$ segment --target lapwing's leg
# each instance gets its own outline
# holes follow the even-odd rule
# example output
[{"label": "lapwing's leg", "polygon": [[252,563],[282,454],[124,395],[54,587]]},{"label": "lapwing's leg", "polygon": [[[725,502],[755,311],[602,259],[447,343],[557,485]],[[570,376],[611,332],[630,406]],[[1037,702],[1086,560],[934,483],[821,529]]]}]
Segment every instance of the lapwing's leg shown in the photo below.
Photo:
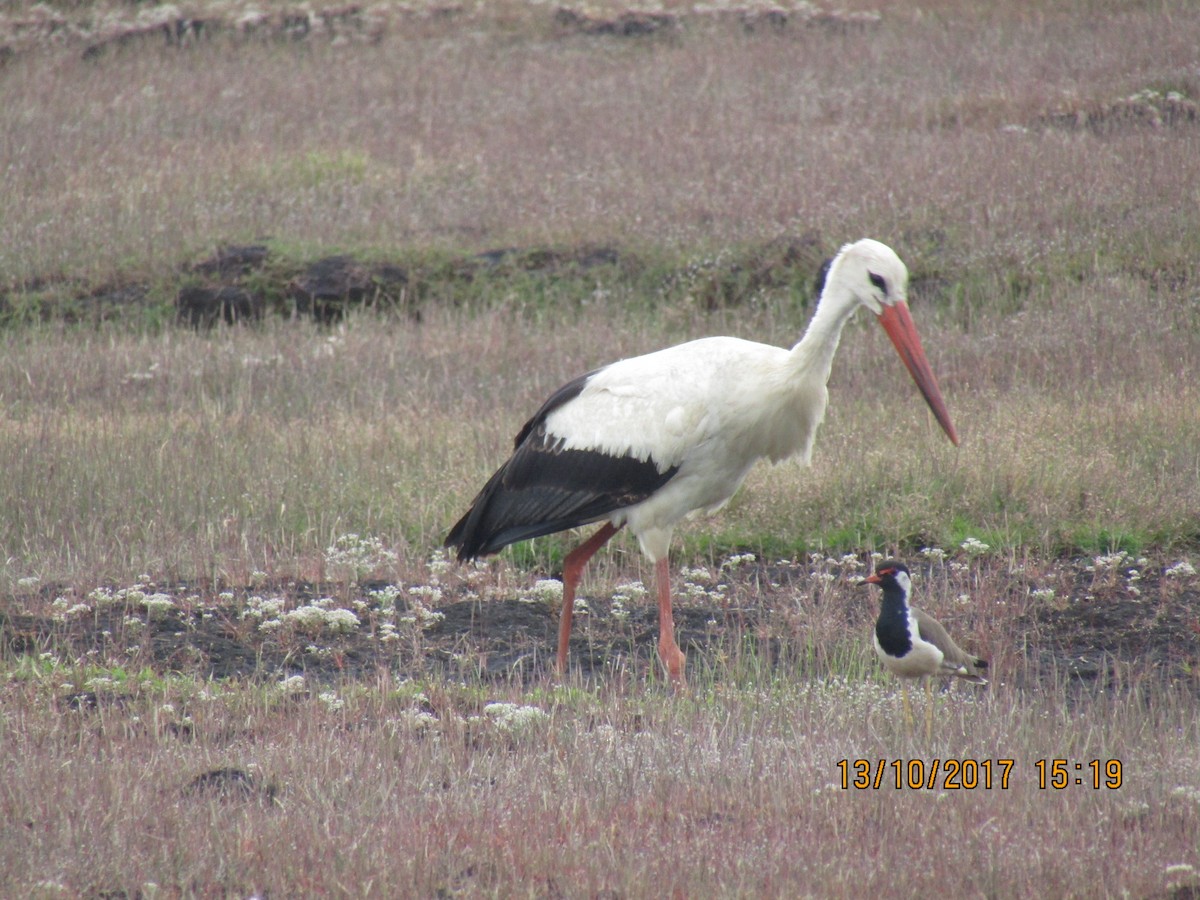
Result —
[{"label": "lapwing's leg", "polygon": [[912,732],[914,723],[908,693],[908,684],[906,679],[901,681],[903,707],[905,715],[906,725],[910,734]]},{"label": "lapwing's leg", "polygon": [[932,679],[926,676],[925,680],[926,700],[926,742],[930,743],[932,740],[933,714],[933,704]]}]

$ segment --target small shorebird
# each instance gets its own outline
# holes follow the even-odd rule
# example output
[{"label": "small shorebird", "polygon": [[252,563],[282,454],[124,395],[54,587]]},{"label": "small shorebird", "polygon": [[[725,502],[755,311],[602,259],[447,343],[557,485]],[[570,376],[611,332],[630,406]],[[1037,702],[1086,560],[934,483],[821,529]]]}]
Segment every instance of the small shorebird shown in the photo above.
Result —
[{"label": "small shorebird", "polygon": [[952,640],[943,626],[929,615],[909,604],[911,578],[905,565],[895,560],[886,560],[877,564],[875,571],[865,582],[879,585],[883,592],[880,613],[876,622],[873,639],[876,654],[888,670],[901,679],[903,704],[910,729],[913,723],[907,688],[908,680],[924,678],[927,696],[926,717],[926,740],[932,736],[932,688],[930,676],[954,676],[977,684],[987,684],[981,673],[988,665],[987,661],[966,653]]}]

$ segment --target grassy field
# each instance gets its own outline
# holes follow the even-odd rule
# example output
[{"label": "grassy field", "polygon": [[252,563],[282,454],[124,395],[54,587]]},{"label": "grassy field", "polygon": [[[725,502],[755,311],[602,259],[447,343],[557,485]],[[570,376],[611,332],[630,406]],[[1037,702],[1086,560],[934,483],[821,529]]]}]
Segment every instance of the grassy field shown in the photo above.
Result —
[{"label": "grassy field", "polygon": [[[294,6],[9,4],[0,12],[0,461],[0,895],[54,897],[366,896],[697,897],[916,895],[1190,898],[1200,894],[1200,235],[1200,21],[1188,3],[905,1],[843,12],[668,3],[637,15],[604,3],[572,17],[543,4],[379,5],[353,13]],[[861,235],[887,241],[910,266],[912,310],[963,442],[946,443],[876,325],[860,315],[843,335],[812,466],[760,467],[721,515],[680,528],[673,564],[692,687],[672,697],[654,663],[649,571],[626,536],[595,560],[565,682],[546,676],[555,623],[547,580],[577,534],[543,539],[475,567],[448,564],[438,546],[529,415],[564,380],[605,362],[705,334],[733,334],[788,346],[805,328],[820,260]],[[198,331],[174,323],[176,299],[220,246],[264,245],[273,262],[237,282],[267,298],[287,298],[304,264],[335,254],[404,268],[411,293],[324,326],[297,316]],[[906,728],[897,691],[870,654],[869,629],[878,595],[857,583],[878,555],[901,555],[917,572],[918,601],[992,663],[993,685],[938,693],[933,741]],[[855,787],[855,760],[870,760],[869,788]]]}]

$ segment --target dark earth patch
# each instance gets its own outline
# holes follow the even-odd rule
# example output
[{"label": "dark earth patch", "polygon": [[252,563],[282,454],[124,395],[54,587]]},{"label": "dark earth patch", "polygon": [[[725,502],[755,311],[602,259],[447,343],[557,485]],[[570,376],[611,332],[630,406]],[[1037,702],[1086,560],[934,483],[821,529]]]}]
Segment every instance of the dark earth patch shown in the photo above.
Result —
[{"label": "dark earth patch", "polygon": [[[45,607],[60,591],[49,585],[33,596],[0,598],[0,653],[36,658],[45,653],[84,664],[122,658],[128,666],[221,679],[277,680],[299,673],[321,682],[388,671],[399,677],[534,682],[550,675],[556,642],[557,608],[498,593],[484,600],[463,584],[443,588],[432,623],[389,636],[373,594],[383,583],[357,585],[348,597],[345,585],[294,584],[233,590],[185,585],[155,588],[179,599],[176,608],[153,616],[135,602],[73,615],[32,614],[24,610]],[[963,609],[963,620],[1003,615],[1010,626],[997,629],[1011,646],[975,648],[983,655],[1008,661],[1009,671],[992,672],[995,680],[1029,689],[1041,682],[1068,682],[1116,689],[1147,679],[1200,692],[1200,577],[1167,577],[1149,565],[1131,581],[1126,570],[1099,574],[1084,560],[1055,563],[1031,580],[996,571],[984,579],[1004,586],[998,609]],[[805,644],[807,611],[794,598],[812,589],[805,566],[751,564],[721,575],[724,596],[676,597],[676,634],[694,667],[753,657],[755,666],[820,678],[836,670]],[[571,644],[571,671],[591,681],[640,676],[656,665],[657,615],[651,596],[618,608],[611,597],[587,597],[588,612],[577,614]],[[362,625],[348,633],[310,635],[287,627],[266,633],[242,613],[251,593],[284,598],[288,608],[311,603],[318,597],[337,597],[335,606],[357,608]],[[840,574],[822,612],[850,634],[868,635],[875,600],[857,602],[849,572]],[[1056,584],[1052,601],[1030,596],[1034,584]],[[85,709],[96,705],[97,699],[83,692],[67,700]],[[397,618],[412,609],[406,594],[394,601]]]}]

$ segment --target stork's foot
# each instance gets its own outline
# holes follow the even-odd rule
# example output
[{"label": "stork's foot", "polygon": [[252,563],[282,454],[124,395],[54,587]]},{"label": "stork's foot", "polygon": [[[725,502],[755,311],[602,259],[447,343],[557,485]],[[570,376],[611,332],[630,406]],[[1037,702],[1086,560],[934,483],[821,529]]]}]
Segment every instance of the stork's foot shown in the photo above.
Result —
[{"label": "stork's foot", "polygon": [[677,644],[672,643],[668,645],[660,642],[659,655],[673,691],[678,692],[686,689],[685,667],[686,657]]}]

